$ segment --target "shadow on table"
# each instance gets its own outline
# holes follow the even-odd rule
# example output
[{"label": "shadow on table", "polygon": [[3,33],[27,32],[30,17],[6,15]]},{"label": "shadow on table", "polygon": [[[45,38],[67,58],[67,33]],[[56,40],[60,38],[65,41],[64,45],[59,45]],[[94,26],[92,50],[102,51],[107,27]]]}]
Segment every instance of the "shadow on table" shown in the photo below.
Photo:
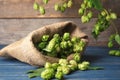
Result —
[{"label": "shadow on table", "polygon": [[92,54],[94,55],[88,54],[86,54],[82,56],[82,61],[88,61],[92,63],[96,62],[105,56],[97,55]]}]

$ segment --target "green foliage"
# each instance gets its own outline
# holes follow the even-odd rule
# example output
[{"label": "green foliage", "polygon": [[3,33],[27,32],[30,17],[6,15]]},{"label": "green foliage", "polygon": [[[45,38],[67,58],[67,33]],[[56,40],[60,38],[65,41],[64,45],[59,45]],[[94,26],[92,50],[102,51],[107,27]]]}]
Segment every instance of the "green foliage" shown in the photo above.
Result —
[{"label": "green foliage", "polygon": [[57,63],[52,63],[46,62],[45,66],[44,67],[46,68],[40,68],[36,70],[32,70],[28,72],[28,74],[29,78],[40,77],[45,80],[50,80],[54,78],[61,80],[64,78],[64,75],[68,75],[74,71],[79,70],[85,71],[86,70],[100,70],[104,68],[100,67],[94,67],[90,66],[90,62],[86,61],[81,62],[83,63],[78,62],[75,60],[71,60],[69,61],[65,59],[59,59],[59,62]]},{"label": "green foliage", "polygon": [[81,15],[81,21],[82,23],[86,23],[90,21],[93,15],[92,11],[89,10],[94,7],[93,4],[94,3],[90,0],[83,0],[83,3],[82,1],[81,6],[78,11],[78,14]]},{"label": "green foliage", "polygon": [[[93,28],[92,33],[93,37],[96,39],[97,39],[101,32],[102,32],[109,28],[110,25],[112,20],[116,19],[117,17],[118,16],[114,16],[117,14],[110,12],[109,12],[106,10],[102,10],[100,14],[99,13],[98,18]],[[113,14],[115,15],[111,17],[110,15]]]},{"label": "green foliage", "polygon": [[43,3],[46,4],[47,4],[49,0],[43,0]]},{"label": "green foliage", "polygon": [[[83,0],[83,2],[79,5],[81,5],[79,9],[78,10],[78,14],[81,15],[81,21],[82,23],[86,23],[90,21],[92,18],[93,14],[94,13],[90,10],[94,8],[95,9],[99,11],[100,13],[98,14],[98,18],[92,30],[92,34],[95,39],[97,39],[101,32],[105,31],[111,24],[111,21],[117,19],[117,15],[113,12],[110,11],[112,10],[109,11],[105,9],[104,8],[102,5],[101,0]],[[71,8],[74,3],[73,4],[73,0],[64,0],[59,3],[55,3],[54,7],[55,11],[59,11],[64,12],[67,8]],[[35,7],[32,7],[36,10],[38,10],[38,7],[41,14],[45,14],[45,10],[44,7],[39,7],[39,5],[36,1],[33,5]],[[49,0],[43,0],[43,3],[47,4]],[[120,43],[119,41],[118,43]]]},{"label": "green foliage", "polygon": [[118,34],[116,34],[115,36],[115,40],[120,46],[120,35]]},{"label": "green foliage", "polygon": [[99,11],[103,10],[103,7],[100,0],[90,0],[92,3],[95,9],[99,10]]},{"label": "green foliage", "polygon": [[61,80],[62,80],[63,76],[63,73],[61,71],[57,71],[59,72],[56,72],[55,77],[56,79]]},{"label": "green foliage", "polygon": [[[116,34],[112,34],[109,38],[108,47],[111,48],[113,47],[115,42],[120,46],[120,36],[117,32]],[[120,49],[116,50],[111,50],[109,51],[109,55],[116,56],[120,56]],[[120,47],[119,46],[119,48],[120,48]]]},{"label": "green foliage", "polygon": [[101,67],[97,67],[93,66],[95,67],[88,67],[89,70],[103,70],[105,68]]},{"label": "green foliage", "polygon": [[43,6],[40,6],[39,9],[40,14],[44,15],[45,14],[45,10]]},{"label": "green foliage", "polygon": [[79,62],[81,59],[81,57],[79,53],[75,53],[73,57],[76,62]]},{"label": "green foliage", "polygon": [[109,53],[109,55],[116,56],[120,57],[120,50],[110,50]]},{"label": "green foliage", "polygon": [[31,70],[27,72],[29,78],[40,77],[41,72],[45,70],[45,68],[39,68],[35,70]]},{"label": "green foliage", "polygon": [[68,7],[71,8],[73,4],[72,0],[69,0],[67,4]]},{"label": "green foliage", "polygon": [[48,41],[49,37],[49,35],[46,35],[42,36],[42,41]]},{"label": "green foliage", "polygon": [[45,48],[47,44],[47,42],[41,42],[38,44],[38,48],[41,50]]},{"label": "green foliage", "polygon": [[35,10],[39,10],[39,4],[35,2],[34,1],[33,8]]},{"label": "green foliage", "polygon": [[54,10],[57,11],[61,10],[60,9],[60,6],[57,4],[54,5]]},{"label": "green foliage", "polygon": [[[83,48],[84,48],[86,43],[81,40],[79,39],[81,38],[75,37],[70,37],[70,33],[66,32],[64,34],[60,36],[59,34],[54,34],[53,37],[52,35],[50,40],[49,35],[43,35],[41,38],[40,42],[36,44],[39,51],[40,51],[45,55],[53,57],[63,58],[67,58],[67,56],[68,56],[72,53],[76,53],[80,54],[83,50]],[[77,56],[76,59],[78,58]]]}]

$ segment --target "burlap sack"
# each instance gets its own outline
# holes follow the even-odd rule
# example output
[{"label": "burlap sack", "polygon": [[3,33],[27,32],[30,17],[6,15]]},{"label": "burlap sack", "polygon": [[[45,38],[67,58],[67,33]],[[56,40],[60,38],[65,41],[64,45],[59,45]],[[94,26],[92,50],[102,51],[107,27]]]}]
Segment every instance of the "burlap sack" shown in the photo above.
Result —
[{"label": "burlap sack", "polygon": [[[33,31],[33,32],[30,33],[24,38],[9,45],[0,50],[0,56],[5,56],[15,58],[23,62],[33,65],[39,66],[43,66],[45,63],[45,62],[49,61],[47,62],[56,62],[60,59],[53,57],[51,57],[43,55],[40,51],[38,51],[34,44],[40,41],[40,37],[41,39],[42,35],[47,34],[51,36],[56,33],[63,34],[65,32],[70,32],[71,36],[75,36],[79,37],[84,41],[87,43],[88,43],[88,36],[81,31],[73,22],[68,21],[66,22],[62,22],[49,25],[45,26]],[[68,55],[68,59],[71,59],[73,55],[72,53],[69,57]]]}]

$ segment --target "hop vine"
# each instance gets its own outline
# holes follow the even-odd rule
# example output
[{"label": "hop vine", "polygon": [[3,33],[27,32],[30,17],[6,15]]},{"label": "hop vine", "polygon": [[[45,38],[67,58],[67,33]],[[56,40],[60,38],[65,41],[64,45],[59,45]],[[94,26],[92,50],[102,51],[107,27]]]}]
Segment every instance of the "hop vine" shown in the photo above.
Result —
[{"label": "hop vine", "polygon": [[[114,43],[117,43],[119,47],[118,48],[117,50],[112,50],[108,53],[111,55],[113,55],[113,53],[118,56],[119,55],[120,57],[120,34],[118,32],[116,27],[113,22],[117,19],[117,17],[116,13],[115,13],[110,10],[105,9],[102,4],[101,0],[82,0],[82,4],[81,2],[79,9],[78,10],[78,15],[80,16],[81,20],[82,23],[86,23],[91,22],[89,21],[93,18],[94,12],[91,10],[95,9],[94,10],[98,11],[97,18],[97,19],[94,25],[93,24],[93,28],[91,32],[92,36],[97,40],[99,36],[102,32],[106,30],[111,26],[114,28],[115,32],[115,34],[111,34],[111,36],[109,38],[108,47],[110,48],[114,47]],[[61,13],[65,12],[66,9],[70,8],[74,5],[74,1],[72,0],[60,0],[60,2],[58,3],[56,3],[52,6],[54,6],[54,10],[56,11],[63,12]],[[47,5],[48,4],[50,0],[42,0],[42,3],[40,4],[35,0],[33,4],[33,8],[34,10],[39,12],[42,16],[43,15],[46,13],[45,5]]]}]

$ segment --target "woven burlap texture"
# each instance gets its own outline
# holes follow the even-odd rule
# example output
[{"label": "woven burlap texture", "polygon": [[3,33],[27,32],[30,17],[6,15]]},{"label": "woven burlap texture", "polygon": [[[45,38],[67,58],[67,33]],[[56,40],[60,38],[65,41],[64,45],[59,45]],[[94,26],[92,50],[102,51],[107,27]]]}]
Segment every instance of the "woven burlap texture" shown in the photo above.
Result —
[{"label": "woven burlap texture", "polygon": [[[15,42],[7,46],[0,50],[0,56],[15,58],[23,62],[27,63],[31,65],[39,66],[43,66],[46,62],[52,62],[50,63],[57,62],[58,62],[59,58],[51,57],[43,55],[35,46],[34,44],[38,43],[43,35],[46,34],[51,35],[49,36],[53,36],[56,32],[57,33],[62,35],[64,32],[68,32],[72,35],[70,35],[71,37],[74,36],[82,38],[80,39],[86,42],[87,44],[88,42],[88,36],[80,30],[80,25],[79,27],[77,26],[76,25],[76,24],[70,21],[65,21],[67,22],[63,22],[55,23],[50,25],[44,26],[38,29],[33,31],[26,36],[26,37],[21,39],[21,40]],[[69,55],[67,59],[71,59],[73,56],[73,54]]]}]

